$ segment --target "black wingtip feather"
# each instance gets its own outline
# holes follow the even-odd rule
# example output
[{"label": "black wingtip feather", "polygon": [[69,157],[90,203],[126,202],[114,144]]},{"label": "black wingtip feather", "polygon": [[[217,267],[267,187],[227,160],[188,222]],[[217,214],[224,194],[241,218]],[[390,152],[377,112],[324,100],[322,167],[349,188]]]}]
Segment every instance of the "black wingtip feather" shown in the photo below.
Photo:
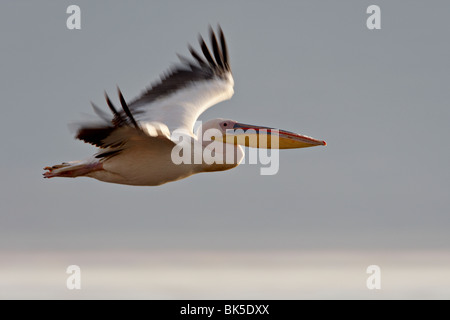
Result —
[{"label": "black wingtip feather", "polygon": [[210,37],[213,49],[214,56],[217,63],[221,68],[224,68],[224,66],[222,54],[219,48],[218,42],[216,37],[214,31],[210,25]]},{"label": "black wingtip feather", "polygon": [[104,93],[107,104],[111,111],[114,115],[112,122],[114,126],[118,127],[124,124],[125,122],[125,121],[121,115],[112,103],[106,91]]},{"label": "black wingtip feather", "polygon": [[117,110],[112,103],[108,95],[105,90],[104,94],[107,104],[110,109],[114,115],[120,118],[120,115]]},{"label": "black wingtip feather", "polygon": [[101,147],[103,143],[103,140],[107,138],[115,129],[114,127],[103,127],[101,128],[81,128],[77,133],[76,138],[78,139],[94,145],[98,147]]},{"label": "black wingtip feather", "polygon": [[199,42],[203,53],[205,57],[210,64],[212,66],[216,66],[217,64],[212,57],[212,56],[204,40],[200,35],[199,37]]},{"label": "black wingtip feather", "polygon": [[228,50],[224,34],[222,29],[219,24],[219,26],[218,27],[220,36],[221,48],[224,65],[224,66],[227,71],[231,71],[229,60]]},{"label": "black wingtip feather", "polygon": [[201,56],[194,50],[196,49],[193,49],[191,45],[188,45],[188,48],[191,54],[198,62],[201,66],[203,66],[207,65],[207,62],[201,58]]},{"label": "black wingtip feather", "polygon": [[138,129],[139,129],[139,127],[130,110],[122,94],[121,90],[117,87],[118,92],[120,101],[123,109],[126,114],[129,118],[133,125]]}]

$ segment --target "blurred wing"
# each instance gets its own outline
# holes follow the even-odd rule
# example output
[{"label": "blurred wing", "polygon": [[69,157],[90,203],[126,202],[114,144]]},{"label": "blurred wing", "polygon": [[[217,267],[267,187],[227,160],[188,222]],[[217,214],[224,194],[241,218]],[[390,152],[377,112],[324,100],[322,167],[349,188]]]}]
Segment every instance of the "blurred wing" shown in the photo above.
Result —
[{"label": "blurred wing", "polygon": [[160,81],[154,84],[139,97],[128,104],[130,111],[139,123],[146,122],[157,122],[165,124],[171,132],[177,129],[186,130],[192,134],[194,124],[200,114],[213,105],[232,97],[234,83],[230,68],[227,48],[223,31],[219,28],[219,42],[211,28],[210,33],[212,48],[212,54],[201,36],[199,40],[203,55],[202,58],[191,46],[189,49],[193,59],[179,56],[181,63],[162,76]]}]

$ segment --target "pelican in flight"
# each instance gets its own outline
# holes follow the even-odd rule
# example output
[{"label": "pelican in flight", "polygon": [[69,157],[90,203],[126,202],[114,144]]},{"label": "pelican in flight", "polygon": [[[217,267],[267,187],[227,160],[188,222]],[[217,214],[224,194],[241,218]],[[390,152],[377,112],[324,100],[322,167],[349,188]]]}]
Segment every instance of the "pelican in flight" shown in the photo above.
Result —
[{"label": "pelican in flight", "polygon": [[[227,46],[222,29],[218,27],[218,38],[210,27],[210,49],[200,35],[199,40],[202,56],[189,45],[190,59],[179,55],[180,62],[172,68],[134,100],[126,102],[119,88],[118,93],[121,109],[116,108],[105,92],[106,102],[112,113],[112,117],[93,104],[94,110],[105,122],[94,124],[83,124],[77,129],[76,138],[100,148],[95,155],[85,160],[68,162],[44,168],[44,177],[89,177],[106,182],[129,185],[146,186],[155,186],[185,178],[197,173],[229,170],[239,165],[244,157],[244,151],[241,145],[249,147],[287,149],[327,145],[324,141],[283,130],[244,124],[233,120],[215,119],[204,122],[194,134],[194,126],[198,117],[208,108],[232,97],[234,82],[230,66]],[[185,149],[180,153],[189,152],[188,156],[201,161],[179,163],[173,159],[174,150],[181,145],[194,147]],[[277,139],[277,144],[264,144],[259,141],[270,136]],[[226,157],[232,152],[231,161],[211,161],[211,157]],[[219,133],[210,139],[201,139],[209,129]],[[258,139],[238,139],[240,135],[245,135],[250,133]],[[213,144],[215,145],[213,152],[206,152]],[[224,148],[217,148],[217,144],[221,144]]]}]

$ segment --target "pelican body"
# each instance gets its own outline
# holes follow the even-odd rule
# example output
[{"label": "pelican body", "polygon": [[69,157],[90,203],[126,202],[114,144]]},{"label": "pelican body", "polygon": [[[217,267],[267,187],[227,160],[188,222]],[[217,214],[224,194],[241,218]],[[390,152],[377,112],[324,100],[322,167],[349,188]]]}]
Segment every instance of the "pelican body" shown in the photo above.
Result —
[{"label": "pelican body", "polygon": [[[164,74],[159,81],[150,86],[137,98],[127,103],[118,88],[118,96],[122,108],[118,110],[105,92],[106,103],[112,113],[112,117],[92,103],[93,109],[104,122],[96,124],[82,124],[77,131],[76,138],[98,147],[98,152],[93,156],[85,160],[69,162],[45,168],[44,178],[61,177],[90,177],[101,181],[120,184],[142,186],[155,186],[185,178],[197,173],[229,170],[239,165],[245,156],[242,146],[262,148],[290,149],[326,145],[325,141],[283,130],[279,130],[268,127],[249,125],[226,119],[213,119],[202,124],[194,134],[194,126],[197,119],[206,109],[222,101],[230,99],[234,93],[234,82],[229,62],[229,57],[223,30],[219,27],[218,38],[210,27],[211,51],[201,36],[199,39],[202,55],[189,46],[193,60],[179,55],[181,62]],[[182,146],[181,141],[190,153],[182,156],[192,160],[180,163],[174,160],[178,149]],[[215,133],[213,139],[201,139],[211,131]],[[269,143],[261,142],[270,136]],[[270,143],[275,136],[276,144]],[[216,159],[228,159],[222,161]]]}]

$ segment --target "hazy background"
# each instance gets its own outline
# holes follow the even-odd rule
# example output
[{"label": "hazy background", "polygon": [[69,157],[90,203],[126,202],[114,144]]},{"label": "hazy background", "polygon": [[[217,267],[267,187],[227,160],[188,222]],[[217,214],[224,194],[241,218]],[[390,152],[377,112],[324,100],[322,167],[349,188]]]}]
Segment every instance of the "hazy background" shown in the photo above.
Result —
[{"label": "hazy background", "polygon": [[[162,271],[176,265],[181,271],[189,263],[208,261],[208,268],[218,280],[224,257],[234,262],[231,274],[255,275],[248,257],[255,257],[263,277],[279,284],[280,295],[270,286],[254,288],[251,284],[237,296],[231,291],[229,297],[305,298],[363,297],[344,283],[315,285],[323,280],[319,274],[311,275],[308,290],[301,284],[289,291],[274,275],[282,268],[269,269],[269,263],[281,255],[297,266],[312,265],[311,269],[333,275],[333,261],[340,255],[344,272],[362,278],[361,287],[365,288],[365,269],[369,264],[394,265],[400,270],[422,270],[412,277],[432,286],[425,278],[437,268],[442,271],[433,288],[416,287],[417,296],[406,286],[398,285],[397,297],[450,297],[450,262],[446,260],[450,252],[450,151],[447,140],[450,136],[450,52],[448,15],[450,4],[444,1],[168,1],[124,2],[114,1],[12,1],[0,3],[1,178],[0,183],[0,281],[0,297],[47,297],[72,298],[65,290],[65,267],[70,264],[101,265],[104,272],[110,266],[111,279],[121,278],[114,270],[127,274],[134,272],[119,264],[125,260],[132,265],[151,265],[161,254]],[[280,151],[280,170],[275,176],[260,176],[258,165],[244,165],[227,172],[202,174],[158,187],[134,187],[108,184],[87,178],[43,180],[43,166],[84,158],[96,151],[93,147],[73,139],[67,124],[83,119],[85,113],[92,114],[89,100],[105,107],[103,90],[114,96],[118,84],[128,100],[135,97],[177,60],[175,53],[187,54],[186,43],[197,45],[197,33],[207,35],[208,25],[220,23],[227,37],[235,83],[235,97],[205,112],[200,119],[224,118],[285,129],[328,141],[326,147]],[[200,279],[184,286],[161,281],[172,289],[166,295],[150,284],[134,297],[153,298],[219,297],[220,284],[205,285],[205,296],[196,285]],[[125,290],[108,290],[105,281],[96,292],[80,297],[128,297],[138,284],[124,281]],[[66,8],[72,3],[81,7],[81,30],[66,29]],[[373,3],[381,7],[381,30],[366,29],[366,8]],[[45,274],[52,274],[63,282],[47,283]],[[155,270],[142,273],[144,277],[160,277]],[[180,280],[194,275],[177,273]]]}]

